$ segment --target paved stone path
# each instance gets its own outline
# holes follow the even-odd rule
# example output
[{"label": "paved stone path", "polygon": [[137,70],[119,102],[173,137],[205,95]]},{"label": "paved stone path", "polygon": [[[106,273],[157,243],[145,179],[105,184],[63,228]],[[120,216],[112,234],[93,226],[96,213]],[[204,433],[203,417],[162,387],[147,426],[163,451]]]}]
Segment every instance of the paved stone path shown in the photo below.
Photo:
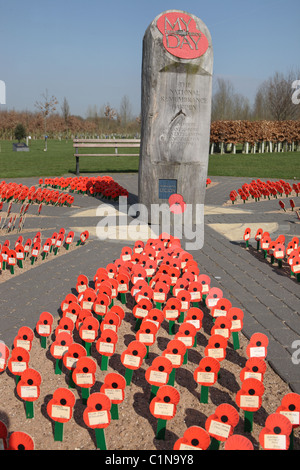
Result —
[{"label": "paved stone path", "polygon": [[[267,359],[269,363],[284,381],[288,383],[293,391],[300,394],[300,284],[296,280],[262,258],[257,252],[254,237],[258,226],[270,232],[272,239],[281,234],[285,235],[287,242],[295,235],[300,238],[300,222],[291,210],[284,212],[279,210],[278,199],[243,204],[224,205],[228,200],[230,191],[251,180],[246,178],[212,177],[213,185],[207,189],[205,203],[205,217],[204,244],[203,248],[191,252],[198,263],[201,273],[209,275],[211,279],[211,285],[222,289],[224,297],[229,299],[234,307],[239,307],[245,312],[243,332],[248,339],[255,332],[265,333],[269,339]],[[79,233],[87,228],[91,234],[88,244],[33,268],[0,284],[1,293],[0,322],[0,339],[10,346],[20,326],[25,325],[34,327],[41,312],[46,310],[55,315],[59,310],[60,304],[67,293],[72,292],[78,274],[86,274],[91,280],[97,269],[118,258],[122,247],[134,243],[125,238],[120,240],[98,240],[95,228],[101,217],[96,213],[100,201],[92,197],[75,195],[74,207],[66,208],[43,206],[40,217],[28,217],[26,220],[24,237],[33,235],[41,228],[45,237],[62,227],[75,230],[78,238]],[[129,207],[137,202],[138,186],[138,174],[112,174],[113,178],[130,191],[128,202]],[[252,229],[249,249],[246,249],[243,239],[244,228],[248,226]],[[31,178],[19,182],[37,185],[37,179]],[[10,241],[15,242],[18,234],[10,234]],[[300,203],[300,198],[293,198],[298,208]],[[37,207],[33,205],[31,209],[33,214]],[[122,222],[126,230],[126,218]],[[6,236],[2,236],[0,242],[2,244]]]}]

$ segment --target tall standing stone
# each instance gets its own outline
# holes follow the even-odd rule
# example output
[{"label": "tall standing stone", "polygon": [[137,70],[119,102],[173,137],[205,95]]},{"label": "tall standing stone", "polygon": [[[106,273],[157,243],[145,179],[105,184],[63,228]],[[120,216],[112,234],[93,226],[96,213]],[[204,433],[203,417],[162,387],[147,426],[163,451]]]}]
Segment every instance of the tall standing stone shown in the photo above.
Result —
[{"label": "tall standing stone", "polygon": [[[173,194],[180,194],[187,205],[204,204],[209,152],[211,109],[213,55],[210,32],[205,24],[197,17],[186,12],[175,10],[169,10],[157,16],[146,30],[143,41],[142,82],[142,113],[139,182],[139,204],[147,210],[141,209],[141,216],[151,224],[151,205],[168,204],[169,196]],[[193,224],[196,222],[193,210]]]}]

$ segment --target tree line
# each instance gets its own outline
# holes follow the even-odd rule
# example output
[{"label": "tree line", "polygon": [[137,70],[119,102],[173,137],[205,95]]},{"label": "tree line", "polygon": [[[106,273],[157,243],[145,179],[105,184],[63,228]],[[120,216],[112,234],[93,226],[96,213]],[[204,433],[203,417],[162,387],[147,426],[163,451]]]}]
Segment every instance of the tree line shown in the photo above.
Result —
[{"label": "tree line", "polygon": [[[49,138],[62,139],[72,139],[76,137],[95,138],[114,135],[118,137],[125,136],[130,137],[139,136],[140,130],[141,117],[133,115],[130,101],[126,95],[122,98],[119,109],[114,109],[108,102],[99,108],[95,105],[88,107],[85,117],[72,114],[66,97],[59,107],[58,99],[46,91],[35,104],[35,111],[0,110],[0,139],[14,139],[16,126],[21,123],[26,130],[26,134],[33,139],[42,139],[46,134]],[[300,105],[291,98],[295,92],[292,87],[293,83],[300,83],[300,71],[284,74],[277,72],[259,86],[252,106],[247,98],[236,92],[231,82],[221,78],[217,79],[212,98],[212,109],[211,113],[212,131],[216,136],[216,125],[222,133],[232,131],[234,124],[226,126],[219,124],[223,121],[231,122],[240,121],[248,122],[259,121],[300,121]]]}]

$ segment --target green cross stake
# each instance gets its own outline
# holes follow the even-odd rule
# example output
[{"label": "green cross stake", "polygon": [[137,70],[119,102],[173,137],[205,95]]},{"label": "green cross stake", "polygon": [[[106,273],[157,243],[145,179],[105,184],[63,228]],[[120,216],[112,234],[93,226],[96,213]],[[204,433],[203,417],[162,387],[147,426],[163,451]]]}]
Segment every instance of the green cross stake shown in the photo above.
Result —
[{"label": "green cross stake", "polygon": [[174,367],[169,375],[168,385],[172,385],[173,386],[175,382],[176,367],[175,369]]},{"label": "green cross stake", "polygon": [[34,409],[33,402],[29,401],[26,401],[25,404],[26,414],[26,418],[30,418],[28,419],[34,418]]},{"label": "green cross stake", "polygon": [[236,350],[240,348],[239,337],[238,333],[239,332],[236,331],[232,332],[233,345],[235,351]]},{"label": "green cross stake", "polygon": [[253,412],[246,410],[244,412],[244,431],[247,432],[251,432],[253,428]]},{"label": "green cross stake", "polygon": [[119,419],[118,404],[114,403],[112,403],[111,408],[111,417],[113,420],[117,420]]},{"label": "green cross stake", "polygon": [[82,403],[85,404],[87,403],[87,399],[89,398],[90,394],[90,389],[88,388],[82,387],[81,391],[82,399]]},{"label": "green cross stake", "polygon": [[61,422],[55,421],[54,432],[54,440],[57,441],[63,441],[63,424],[65,424]]},{"label": "green cross stake", "polygon": [[157,422],[157,426],[156,437],[157,439],[161,439],[164,440],[165,438],[166,424],[166,420],[162,419],[159,418]]},{"label": "green cross stake", "polygon": [[133,369],[130,369],[126,368],[125,375],[126,385],[130,385],[131,383],[133,373]]},{"label": "green cross stake", "polygon": [[175,333],[175,321],[171,321],[173,320],[169,321],[169,333],[170,335],[174,335]]},{"label": "green cross stake", "polygon": [[209,387],[207,386],[201,385],[200,400],[201,403],[208,403],[208,401]]},{"label": "green cross stake", "polygon": [[95,434],[96,438],[97,448],[101,450],[107,450],[105,437],[104,430],[103,428],[95,428]]},{"label": "green cross stake", "polygon": [[150,400],[149,400],[151,403],[152,399],[156,396],[157,390],[160,388],[157,386],[152,385],[151,387]]},{"label": "green cross stake", "polygon": [[60,375],[62,372],[62,359],[56,359],[55,368],[55,374],[56,374]]},{"label": "green cross stake", "polygon": [[40,343],[42,348],[46,349],[47,341],[47,337],[45,336],[41,336],[40,339]]},{"label": "green cross stake", "polygon": [[101,355],[101,369],[102,371],[106,371],[108,366],[108,364],[109,356]]}]

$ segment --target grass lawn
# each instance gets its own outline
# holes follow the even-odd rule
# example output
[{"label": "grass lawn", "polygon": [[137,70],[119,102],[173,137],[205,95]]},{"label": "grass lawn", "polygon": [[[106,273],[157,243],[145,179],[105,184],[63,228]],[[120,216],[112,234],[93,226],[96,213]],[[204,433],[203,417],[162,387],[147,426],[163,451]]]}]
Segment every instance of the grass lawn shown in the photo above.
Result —
[{"label": "grass lawn", "polygon": [[[72,140],[66,141],[53,140],[49,139],[47,143],[47,151],[44,151],[45,144],[43,140],[29,141],[30,152],[13,152],[12,147],[12,141],[0,141],[0,180],[21,177],[37,177],[71,175],[75,175],[75,161],[73,144]],[[300,180],[300,152],[291,152],[287,153],[250,154],[246,155],[241,153],[220,155],[220,154],[211,155],[209,159],[208,176],[233,176],[257,178],[292,179]],[[128,172],[137,172],[139,163],[138,149],[130,149],[134,156],[126,157],[115,157],[114,149],[110,149],[112,153],[112,157],[80,157],[80,173],[91,173]],[[100,153],[99,149],[88,149],[88,153]],[[87,149],[81,149],[82,154]],[[103,152],[108,153],[106,148]],[[119,149],[120,154],[123,149]],[[124,150],[128,154],[128,149]]]}]

